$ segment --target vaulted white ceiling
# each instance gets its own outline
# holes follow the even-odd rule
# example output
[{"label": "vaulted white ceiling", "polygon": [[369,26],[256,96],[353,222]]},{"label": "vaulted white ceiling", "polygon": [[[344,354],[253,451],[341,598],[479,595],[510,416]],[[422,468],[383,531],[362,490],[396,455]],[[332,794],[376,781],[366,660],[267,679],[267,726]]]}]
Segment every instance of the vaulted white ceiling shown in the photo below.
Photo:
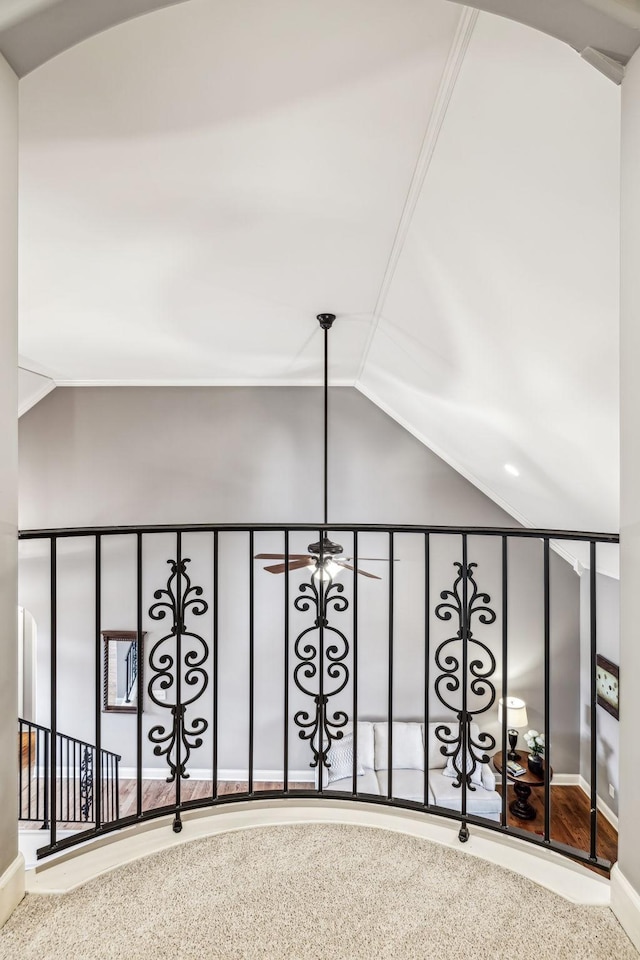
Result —
[{"label": "vaulted white ceiling", "polygon": [[[525,523],[580,529],[618,529],[618,209],[619,89],[556,40],[514,23],[438,0],[328,0],[324,2],[191,0],[114,28],[68,50],[21,80],[20,253],[20,346],[23,366],[63,384],[118,383],[316,383],[321,375],[321,343],[314,314],[332,310],[339,318],[332,334],[332,382],[353,383]],[[520,469],[517,479],[504,472],[505,462]]]}]

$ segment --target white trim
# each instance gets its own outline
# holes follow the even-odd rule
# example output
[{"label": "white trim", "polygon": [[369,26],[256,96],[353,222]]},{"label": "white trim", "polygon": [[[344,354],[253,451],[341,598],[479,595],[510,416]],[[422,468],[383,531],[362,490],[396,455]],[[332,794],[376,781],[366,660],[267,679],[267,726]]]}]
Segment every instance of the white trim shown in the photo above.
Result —
[{"label": "white trim", "polygon": [[[49,833],[40,829],[24,829],[19,824],[18,837],[18,844],[20,852],[24,858],[26,871],[36,867],[38,862],[37,851],[49,841]],[[77,834],[78,830],[62,830],[58,829],[56,832],[56,837],[58,841]]]},{"label": "white trim", "polygon": [[25,896],[25,862],[22,853],[19,853],[0,878],[0,928],[5,923],[15,908]]},{"label": "white trim", "polygon": [[[596,803],[598,811],[602,813],[605,818],[617,831],[618,829],[618,817],[599,795],[597,797]],[[581,774],[578,778],[578,784],[586,795],[590,798],[591,790],[588,782]]]},{"label": "white trim", "polygon": [[55,373],[53,369],[35,362],[21,354],[18,354],[18,370],[22,370],[29,373],[55,381],[56,377]]},{"label": "white trim", "polygon": [[411,224],[435,150],[464,59],[468,49],[479,12],[469,7],[463,7],[442,74],[436,96],[426,129],[395,235],[373,312],[373,319],[364,349],[356,380],[363,375],[384,306]]},{"label": "white trim", "polygon": [[50,380],[44,383],[37,392],[29,396],[18,408],[18,417],[20,417],[42,400],[47,395],[54,390],[56,386],[56,381]]},{"label": "white trim", "polygon": [[580,775],[578,774],[568,774],[556,773],[554,772],[552,781],[551,782],[551,786],[572,786],[579,785]]},{"label": "white trim", "polygon": [[637,950],[640,951],[640,895],[623,874],[616,862],[611,871],[611,908]]},{"label": "white trim", "polygon": [[610,80],[619,86],[622,84],[625,74],[625,65],[621,63],[617,60],[605,54],[601,51],[591,46],[586,46],[580,53],[581,58],[583,59]]},{"label": "white trim", "polygon": [[97,877],[145,856],[198,839],[232,831],[265,826],[305,823],[339,823],[389,830],[432,841],[514,871],[574,903],[608,905],[610,900],[609,881],[555,852],[473,825],[470,839],[463,845],[458,841],[459,822],[419,812],[385,809],[362,802],[324,799],[302,800],[253,800],[205,811],[191,811],[183,815],[183,830],[177,834],[171,830],[172,816],[131,827],[51,858],[27,873],[27,889],[29,893],[46,894],[66,893]]},{"label": "white trim", "polygon": [[[248,777],[248,768],[239,769],[227,768],[218,770],[217,775],[217,781],[239,781],[246,782]],[[253,774],[254,781],[283,781],[283,769],[254,769]],[[309,769],[304,770],[288,770],[289,782],[315,782],[314,772]],[[142,768],[142,779],[149,780],[165,780],[167,776],[167,768],[165,767]],[[211,781],[213,776],[212,768],[189,768],[189,779],[197,781]],[[119,780],[137,779],[137,769],[133,767],[119,767]]]},{"label": "white trim", "polygon": [[[231,387],[262,387],[266,386],[283,387],[314,387],[323,386],[323,380],[315,378],[300,379],[262,378],[248,378],[187,378],[165,379],[107,379],[85,380],[57,379],[54,384],[59,387],[206,387],[210,386]],[[354,387],[356,381],[352,378],[332,379],[329,387]]]}]

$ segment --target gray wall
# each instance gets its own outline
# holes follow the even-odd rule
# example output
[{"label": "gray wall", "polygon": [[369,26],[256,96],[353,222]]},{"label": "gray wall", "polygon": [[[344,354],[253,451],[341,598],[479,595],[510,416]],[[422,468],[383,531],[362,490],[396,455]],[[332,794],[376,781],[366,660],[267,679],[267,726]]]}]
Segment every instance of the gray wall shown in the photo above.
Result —
[{"label": "gray wall", "polygon": [[[619,767],[619,721],[598,705],[597,710],[597,794],[602,801],[617,817],[618,809]],[[590,686],[591,675],[590,658],[590,582],[589,571],[585,571],[580,582],[581,682],[581,754],[580,773],[590,786],[591,780],[590,751],[591,735]],[[619,665],[620,655],[620,584],[618,580],[600,574],[596,575],[596,606],[597,652]],[[611,797],[608,789],[610,783],[615,788],[615,797]]]},{"label": "gray wall", "polygon": [[[58,388],[20,420],[21,528],[138,523],[318,521],[322,508],[321,392],[313,388]],[[341,387],[331,391],[330,519],[337,522],[514,525],[514,520],[356,391]],[[60,729],[93,740],[92,679],[94,666],[93,541],[60,540],[58,613]],[[220,537],[220,712],[233,719],[221,729],[220,767],[242,771],[247,757],[248,545],[246,534]],[[554,676],[552,695],[552,761],[558,773],[579,771],[579,579],[565,562],[552,553],[552,633]],[[509,589],[509,693],[528,700],[530,725],[542,729],[542,544],[531,540],[511,543]],[[262,719],[256,734],[256,766],[269,771],[281,767],[283,678],[284,578],[266,574],[255,564],[256,715]],[[421,537],[396,537],[394,714],[397,719],[422,718],[424,696],[424,545]],[[359,577],[359,716],[385,717],[387,688],[388,564],[362,561],[361,566],[383,576],[381,582]],[[103,540],[102,629],[135,629],[135,543],[130,536]],[[48,718],[48,553],[38,544],[21,544],[21,602],[37,618],[39,646],[39,719]],[[433,610],[440,591],[451,586],[460,554],[459,537],[431,538],[431,674],[436,646],[451,635],[451,626],[435,618]],[[155,589],[165,584],[175,541],[166,534],[144,538],[144,625],[148,650],[161,636],[160,625],[146,615]],[[500,615],[500,541],[471,537],[468,558],[478,562],[477,582]],[[210,534],[185,535],[183,555],[190,557],[194,582],[204,586],[208,601],[213,573]],[[134,764],[133,717],[104,715],[102,742]],[[372,534],[361,538],[360,556],[386,556],[387,536]],[[496,654],[500,681],[500,616],[494,625],[474,629]],[[257,534],[253,552],[281,551],[281,536]],[[308,761],[305,747],[293,734],[291,767],[303,770]],[[210,768],[211,745],[207,737],[191,761],[196,769]],[[165,713],[146,698],[144,722],[148,730]],[[191,623],[195,631],[210,636],[211,610]],[[309,622],[303,613],[291,611],[291,638]],[[483,730],[498,733],[496,707],[482,719]],[[311,536],[292,537],[291,552],[304,552]],[[291,687],[291,712],[304,706],[303,698]],[[306,574],[291,575],[291,600]],[[346,597],[351,597],[353,579],[342,575]],[[432,719],[447,715],[446,709],[432,704]],[[161,763],[146,749],[144,766]],[[201,702],[211,705],[210,687]],[[343,697],[338,705],[348,709],[351,701]],[[339,538],[350,551],[349,534]]]},{"label": "gray wall", "polygon": [[[0,461],[0,620],[2,624],[0,644],[0,762],[2,773],[0,780],[0,877],[17,855],[17,795],[16,742],[17,664],[16,659],[17,637],[16,557],[17,501],[17,143],[18,125],[17,106],[18,92],[17,79],[0,55],[0,435],[2,442]],[[0,924],[5,920],[0,910]]]},{"label": "gray wall", "polygon": [[[622,687],[620,745],[619,868],[624,878],[629,881],[636,895],[640,897],[640,819],[638,815],[638,798],[640,794],[640,765],[638,761],[638,731],[640,727],[640,696],[626,696],[627,679],[640,677],[640,645],[638,641],[637,591],[640,575],[640,380],[638,373],[640,358],[640,273],[638,266],[640,255],[640,180],[637,175],[640,164],[640,53],[636,53],[626,68],[622,91],[621,188],[621,325],[620,329],[621,383],[621,518],[620,522],[621,612],[620,664]],[[630,925],[630,915],[626,913],[623,923],[640,950],[640,936],[637,914]],[[615,884],[613,894],[614,910],[618,908],[620,894]]]}]

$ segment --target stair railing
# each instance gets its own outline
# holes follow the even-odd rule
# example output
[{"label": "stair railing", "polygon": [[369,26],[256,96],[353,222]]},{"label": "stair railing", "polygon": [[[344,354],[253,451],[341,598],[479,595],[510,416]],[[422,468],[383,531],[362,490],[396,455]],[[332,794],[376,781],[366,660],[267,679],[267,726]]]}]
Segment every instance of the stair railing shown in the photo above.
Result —
[{"label": "stair railing", "polygon": [[[19,718],[19,821],[42,822],[42,829],[48,829],[50,824],[51,792],[56,791],[56,823],[95,823],[94,796],[94,778],[96,758],[96,745],[61,733],[56,733],[56,771],[51,770],[51,728]],[[100,749],[101,787],[101,823],[106,824],[119,819],[119,768],[120,756],[108,750]]]}]

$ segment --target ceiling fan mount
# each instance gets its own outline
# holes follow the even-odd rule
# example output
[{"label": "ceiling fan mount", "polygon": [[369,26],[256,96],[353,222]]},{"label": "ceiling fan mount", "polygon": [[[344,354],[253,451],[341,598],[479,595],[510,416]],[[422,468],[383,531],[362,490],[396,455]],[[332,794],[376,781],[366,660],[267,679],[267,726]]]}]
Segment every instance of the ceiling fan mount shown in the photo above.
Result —
[{"label": "ceiling fan mount", "polygon": [[320,325],[323,330],[330,330],[336,318],[336,315],[329,313],[322,313],[316,316],[318,321],[319,321]]},{"label": "ceiling fan mount", "polygon": [[333,542],[325,536],[322,540],[308,545],[309,554],[321,556],[336,556],[342,554],[344,550],[343,546]]}]

